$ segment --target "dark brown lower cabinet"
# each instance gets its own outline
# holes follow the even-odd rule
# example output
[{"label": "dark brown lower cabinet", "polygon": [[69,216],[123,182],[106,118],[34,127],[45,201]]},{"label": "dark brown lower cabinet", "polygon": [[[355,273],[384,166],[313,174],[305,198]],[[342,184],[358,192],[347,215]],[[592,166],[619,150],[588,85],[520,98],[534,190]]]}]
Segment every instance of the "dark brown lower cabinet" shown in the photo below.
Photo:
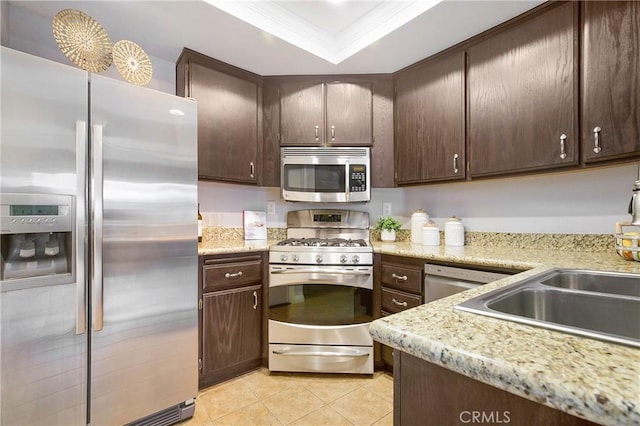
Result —
[{"label": "dark brown lower cabinet", "polygon": [[261,312],[262,300],[261,296],[262,286],[258,285],[205,294],[203,298],[203,327],[202,378],[214,377],[218,379],[229,378],[261,364]]},{"label": "dark brown lower cabinet", "polygon": [[593,423],[491,386],[400,351],[394,351],[394,425],[410,426],[415,425],[426,426],[430,425],[439,426],[474,424],[507,424],[523,426],[552,425],[556,426],[595,425]]},{"label": "dark brown lower cabinet", "polygon": [[200,283],[200,364],[199,387],[203,388],[235,377],[263,365],[266,332],[265,309],[266,289],[264,285],[263,254],[207,256],[200,257],[201,272]]}]

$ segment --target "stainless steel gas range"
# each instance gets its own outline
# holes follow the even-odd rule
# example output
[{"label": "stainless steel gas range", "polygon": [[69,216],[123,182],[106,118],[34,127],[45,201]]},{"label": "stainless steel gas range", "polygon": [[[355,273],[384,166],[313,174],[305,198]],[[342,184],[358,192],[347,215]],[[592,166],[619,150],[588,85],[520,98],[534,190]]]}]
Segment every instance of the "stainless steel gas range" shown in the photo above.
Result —
[{"label": "stainless steel gas range", "polygon": [[373,311],[373,254],[369,239],[369,215],[365,212],[342,210],[312,210],[289,211],[287,219],[287,239],[269,248],[269,370],[275,371],[373,374],[373,341],[368,331]]}]

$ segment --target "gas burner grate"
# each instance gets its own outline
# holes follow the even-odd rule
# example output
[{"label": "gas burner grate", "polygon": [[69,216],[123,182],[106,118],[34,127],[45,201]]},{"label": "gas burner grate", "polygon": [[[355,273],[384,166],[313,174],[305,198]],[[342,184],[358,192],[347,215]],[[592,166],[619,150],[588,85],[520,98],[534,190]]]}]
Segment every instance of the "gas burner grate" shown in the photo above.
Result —
[{"label": "gas burner grate", "polygon": [[282,246],[316,247],[367,247],[368,245],[367,241],[363,239],[354,239],[356,240],[340,238],[289,238],[278,243],[275,245]]}]

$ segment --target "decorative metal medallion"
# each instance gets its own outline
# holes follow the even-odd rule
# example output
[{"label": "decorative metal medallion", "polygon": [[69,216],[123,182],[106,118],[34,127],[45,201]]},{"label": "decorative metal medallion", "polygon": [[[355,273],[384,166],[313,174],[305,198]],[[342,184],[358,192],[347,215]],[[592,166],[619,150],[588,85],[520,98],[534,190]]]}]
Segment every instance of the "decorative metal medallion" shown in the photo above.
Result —
[{"label": "decorative metal medallion", "polygon": [[53,19],[52,25],[54,37],[59,48],[74,64],[85,70],[92,72],[102,72],[109,68],[112,62],[112,44],[109,36],[101,25],[87,14],[75,9],[64,9],[57,13]]},{"label": "decorative metal medallion", "polygon": [[116,42],[113,48],[113,56],[115,65],[119,72],[127,81],[136,85],[144,86],[149,83],[152,77],[152,63],[148,56],[138,44],[128,40],[123,40]]}]

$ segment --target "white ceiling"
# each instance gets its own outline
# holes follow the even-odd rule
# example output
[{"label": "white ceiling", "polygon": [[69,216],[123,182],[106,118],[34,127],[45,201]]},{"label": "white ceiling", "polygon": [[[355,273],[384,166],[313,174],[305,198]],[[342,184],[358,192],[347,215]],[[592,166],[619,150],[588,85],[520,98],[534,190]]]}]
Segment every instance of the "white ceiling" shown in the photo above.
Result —
[{"label": "white ceiling", "polygon": [[[66,1],[36,1],[14,0],[9,2],[12,8],[38,15],[49,22],[60,9],[69,8],[82,10],[101,23],[110,35],[113,42],[123,39],[135,41],[151,56],[175,62],[184,46],[261,75],[364,73],[387,73],[396,71],[509,19],[544,2],[540,0],[402,0],[372,1],[367,0],[319,1],[212,0],[152,1],[135,0],[123,1],[92,1],[88,0]],[[32,42],[55,43],[50,32],[23,28],[11,18],[9,32],[23,38],[33,38]],[[250,24],[232,15],[248,12]],[[378,35],[380,40],[371,41]]]}]

